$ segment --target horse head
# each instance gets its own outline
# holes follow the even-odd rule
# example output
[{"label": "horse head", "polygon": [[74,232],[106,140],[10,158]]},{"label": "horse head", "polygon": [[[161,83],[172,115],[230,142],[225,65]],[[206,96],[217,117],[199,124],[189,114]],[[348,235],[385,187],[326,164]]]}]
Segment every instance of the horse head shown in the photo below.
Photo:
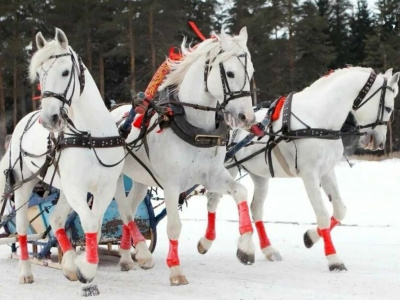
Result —
[{"label": "horse head", "polygon": [[46,41],[41,32],[37,33],[36,38],[36,44],[38,49],[34,54],[31,60],[30,67],[30,78],[33,83],[38,77],[41,87],[41,111],[40,116],[42,125],[49,130],[56,132],[64,129],[69,108],[78,101],[84,86],[84,68],[80,60],[76,54],[68,44],[68,40],[64,32],[56,27],[55,39],[51,41]]},{"label": "horse head", "polygon": [[216,58],[214,64],[219,64],[219,68],[213,68],[210,72],[206,82],[206,86],[209,92],[214,98],[219,100],[225,112],[225,121],[232,127],[249,127],[255,120],[250,89],[250,83],[254,70],[250,54],[247,48],[247,41],[248,37],[246,27],[243,27],[238,36],[231,37],[222,31],[219,39],[220,49],[220,58]]},{"label": "horse head", "polygon": [[[244,26],[238,36],[231,36],[222,32],[220,36],[215,35],[192,48],[185,48],[186,39],[183,40],[182,47],[183,58],[178,61],[170,61],[169,65],[171,70],[159,90],[161,90],[168,86],[175,86],[181,101],[188,102],[214,108],[222,112],[228,125],[232,127],[249,127],[255,120],[250,89],[250,83],[254,70],[250,54],[247,48],[247,31]],[[189,108],[185,111],[193,125],[199,126],[206,123],[213,123],[215,118],[208,112],[204,113]]]},{"label": "horse head", "polygon": [[400,75],[400,71],[392,75],[392,69],[390,69],[384,74],[372,75],[375,73],[371,73],[371,76],[376,76],[376,79],[370,87],[365,90],[367,90],[366,99],[353,105],[353,112],[358,124],[360,131],[364,133],[359,142],[361,147],[374,151],[384,149],[387,132],[387,125],[394,109],[394,102],[399,90],[398,83]]}]

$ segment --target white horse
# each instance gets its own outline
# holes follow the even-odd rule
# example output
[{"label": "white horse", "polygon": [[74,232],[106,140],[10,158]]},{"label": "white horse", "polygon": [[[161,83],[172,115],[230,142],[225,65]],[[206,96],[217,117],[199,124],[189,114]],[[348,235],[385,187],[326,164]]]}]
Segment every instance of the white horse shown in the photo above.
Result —
[{"label": "white horse", "polygon": [[[41,110],[30,113],[21,120],[15,128],[10,146],[0,165],[1,174],[7,170],[13,174],[18,186],[15,191],[15,206],[17,210],[16,222],[20,248],[20,283],[30,283],[34,281],[27,250],[27,202],[34,186],[40,179],[62,190],[60,198],[51,219],[51,226],[64,253],[62,261],[62,265],[65,276],[71,280],[79,279],[83,284],[94,280],[98,263],[97,245],[104,213],[115,193],[117,181],[123,167],[124,143],[118,133],[117,127],[105,105],[92,77],[77,55],[68,44],[67,38],[63,31],[56,29],[55,40],[47,42],[40,32],[36,35],[37,52],[33,55],[30,65],[30,77],[32,82],[39,78],[42,90]],[[86,255],[77,256],[64,230],[67,215],[64,211],[73,208],[79,215],[86,239]],[[87,203],[87,192],[93,193],[94,199],[91,209]],[[5,186],[4,176],[0,176],[0,190]],[[44,166],[50,161],[54,163],[49,166],[46,175]]]},{"label": "white horse", "polygon": [[[147,268],[153,265],[151,255],[146,247],[140,234],[132,221],[138,205],[143,199],[149,186],[161,185],[164,189],[165,202],[167,210],[167,232],[170,243],[167,264],[170,269],[170,285],[180,285],[189,283],[181,270],[178,253],[178,241],[181,229],[181,223],[178,211],[178,195],[198,182],[209,190],[232,195],[238,206],[240,218],[240,236],[237,257],[245,264],[254,263],[254,245],[252,241],[252,227],[246,200],[247,194],[245,187],[237,183],[223,166],[226,149],[222,144],[228,128],[220,117],[222,111],[232,127],[249,127],[255,119],[250,94],[250,79],[253,73],[253,67],[247,45],[247,32],[244,27],[238,36],[231,37],[223,33],[218,37],[204,41],[192,49],[186,49],[182,43],[183,59],[177,62],[170,62],[171,70],[159,90],[175,85],[179,101],[169,100],[176,109],[169,128],[158,127],[148,133],[142,146],[131,151],[138,157],[127,156],[123,172],[134,180],[133,189],[126,200],[121,180],[115,197],[118,202],[121,217],[125,225],[121,245],[121,267],[128,270],[133,264],[129,251],[131,233],[137,252],[136,258],[141,266]],[[123,106],[111,112],[117,121],[131,108],[130,106]],[[127,140],[128,144],[139,136],[139,130],[134,127]],[[150,128],[159,118],[160,114],[155,114],[150,122]]]},{"label": "white horse", "polygon": [[[304,236],[304,244],[309,248],[322,237],[324,242],[325,252],[330,270],[347,270],[336,252],[331,239],[330,230],[342,221],[346,213],[346,209],[338,189],[334,167],[343,157],[343,145],[338,132],[350,111],[354,114],[359,131],[366,134],[360,138],[360,146],[372,150],[383,149],[386,139],[387,123],[393,111],[395,98],[398,93],[398,83],[400,72],[393,75],[391,69],[384,74],[377,75],[369,68],[354,67],[338,70],[328,76],[323,77],[301,92],[293,94],[291,112],[287,104],[281,111],[277,120],[272,123],[272,132],[279,133],[287,120],[290,124],[286,136],[295,136],[296,131],[303,138],[289,138],[288,142],[281,141],[271,153],[273,170],[276,177],[300,177],[303,181],[317,219],[317,228],[308,230]],[[251,212],[259,237],[261,250],[268,260],[281,260],[281,255],[271,244],[267,236],[262,218],[264,202],[267,195],[269,181],[271,174],[266,152],[266,143],[270,137],[266,136],[256,144],[242,148],[236,155],[236,159],[251,177],[254,183],[254,195],[251,205]],[[208,196],[208,211],[214,218],[221,195],[211,192]],[[323,202],[320,185],[333,205],[333,216],[331,217]],[[200,241],[204,248],[209,249],[215,237],[211,238],[205,235]],[[234,142],[240,141],[249,133],[241,129]],[[263,119],[266,113],[265,109],[256,113],[259,122]],[[209,222],[207,231],[215,232],[215,223]],[[229,172],[236,176],[238,167],[232,167]],[[258,152],[259,154],[247,160],[249,156]],[[300,131],[305,129],[304,134]],[[307,124],[311,129],[307,129]]]}]

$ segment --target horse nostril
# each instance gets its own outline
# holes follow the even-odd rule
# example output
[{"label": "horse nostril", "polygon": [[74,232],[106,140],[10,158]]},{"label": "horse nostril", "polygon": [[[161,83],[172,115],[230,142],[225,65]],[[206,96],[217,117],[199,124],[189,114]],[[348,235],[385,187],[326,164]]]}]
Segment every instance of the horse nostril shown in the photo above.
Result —
[{"label": "horse nostril", "polygon": [[58,122],[59,118],[58,114],[54,114],[51,118],[51,122],[54,124],[58,124],[56,123]]},{"label": "horse nostril", "polygon": [[383,150],[384,149],[384,145],[385,144],[381,143],[379,144],[379,148]]},{"label": "horse nostril", "polygon": [[242,113],[239,113],[238,116],[239,120],[243,122],[247,121],[246,120],[246,116]]}]

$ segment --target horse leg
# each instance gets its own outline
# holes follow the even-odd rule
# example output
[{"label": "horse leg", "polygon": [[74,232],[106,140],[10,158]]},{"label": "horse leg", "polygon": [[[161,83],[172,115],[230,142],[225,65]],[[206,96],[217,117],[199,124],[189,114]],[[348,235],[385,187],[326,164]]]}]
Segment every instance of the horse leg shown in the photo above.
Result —
[{"label": "horse leg", "polygon": [[245,187],[235,181],[226,169],[224,169],[220,172],[216,172],[209,181],[209,186],[207,187],[210,192],[217,192],[221,194],[228,194],[233,197],[238,207],[239,217],[239,227],[240,237],[238,243],[237,258],[238,256],[239,261],[246,265],[250,265],[254,263],[255,246],[252,240],[253,229],[250,218],[248,205],[246,200],[247,196],[247,191]]},{"label": "horse leg", "polygon": [[[346,207],[340,195],[337,183],[335,173],[333,168],[330,172],[321,178],[321,186],[331,202],[333,206],[333,216],[331,217],[330,230],[331,230],[338,224],[343,220],[346,214]],[[316,227],[315,229],[310,229],[305,233],[304,238],[305,247],[309,248],[313,246],[321,237]]]},{"label": "horse leg", "polygon": [[[34,187],[38,181],[37,178],[26,183],[14,192],[15,198],[16,220],[16,228],[18,235],[20,255],[19,260],[19,280],[22,284],[34,282],[34,278],[31,269],[31,265],[29,259],[28,249],[27,242],[27,234],[29,221],[27,215],[29,199],[31,194]],[[20,180],[20,177],[15,180]],[[24,174],[25,178],[28,177]]]},{"label": "horse leg", "polygon": [[180,266],[180,262],[178,252],[178,242],[182,226],[180,218],[178,209],[179,189],[170,186],[165,188],[164,192],[166,209],[167,211],[167,233],[169,240],[169,250],[166,262],[170,270],[170,284],[174,286],[189,284]]},{"label": "horse leg", "polygon": [[268,177],[264,177],[258,176],[252,173],[248,172],[252,179],[254,184],[254,193],[252,202],[250,207],[254,223],[259,237],[260,247],[263,253],[268,260],[273,261],[281,261],[282,259],[280,254],[271,244],[266,232],[265,227],[263,221],[263,209],[265,200],[267,196],[269,179]]},{"label": "horse leg", "polygon": [[61,264],[62,269],[65,277],[71,281],[76,281],[78,280],[76,272],[77,272],[77,267],[74,261],[76,257],[76,253],[72,246],[69,238],[66,234],[65,227],[65,223],[71,208],[65,197],[64,193],[61,191],[57,204],[54,209],[50,217],[50,223],[55,236],[61,249],[63,253]]},{"label": "horse leg", "polygon": [[207,192],[207,201],[208,219],[206,232],[204,236],[199,240],[197,247],[199,254],[205,254],[211,248],[212,244],[216,237],[215,221],[216,217],[216,212],[220,199],[222,195],[218,193],[211,193]]},{"label": "horse leg", "polygon": [[331,237],[330,230],[331,223],[329,213],[324,204],[323,205],[323,200],[319,186],[319,180],[314,177],[311,176],[307,177],[303,177],[303,181],[308,195],[315,213],[316,215],[319,235],[323,238],[324,244],[325,254],[327,258],[328,262],[329,270],[331,271],[335,270],[336,271],[346,270],[346,269],[342,261],[336,253]]},{"label": "horse leg", "polygon": [[151,253],[148,248],[145,239],[140,232],[134,219],[135,214],[138,206],[145,196],[147,191],[147,186],[135,182],[131,192],[129,194],[126,198],[122,177],[120,177],[118,181],[117,191],[115,197],[118,204],[118,207],[121,219],[123,222],[122,236],[120,246],[120,253],[121,257],[119,263],[122,271],[127,271],[134,268],[134,263],[131,256],[130,250],[132,245],[132,240],[136,251],[135,256],[135,260],[137,260],[139,265],[142,269],[151,269],[154,265]]},{"label": "horse leg", "polygon": [[[82,257],[85,255],[77,255],[75,262],[77,269],[77,276],[79,281],[83,283],[89,283],[94,279],[97,269],[99,259],[97,246],[98,244],[98,239],[99,225],[98,216],[95,211],[90,209],[87,203],[87,193],[85,190],[75,188],[76,184],[68,184],[63,182],[64,193],[68,202],[78,215],[80,219],[83,230],[85,232],[86,246],[85,248],[86,252],[86,257]],[[93,208],[98,206],[97,202],[111,201],[114,193],[110,193],[109,198],[95,198]]]}]

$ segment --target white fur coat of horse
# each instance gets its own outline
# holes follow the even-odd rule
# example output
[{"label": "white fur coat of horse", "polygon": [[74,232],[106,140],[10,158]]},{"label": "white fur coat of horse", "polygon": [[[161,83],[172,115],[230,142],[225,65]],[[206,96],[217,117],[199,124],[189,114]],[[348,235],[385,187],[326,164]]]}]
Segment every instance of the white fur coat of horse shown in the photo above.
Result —
[{"label": "white fur coat of horse", "polygon": [[[321,78],[304,90],[293,95],[292,106],[291,124],[293,130],[304,129],[305,125],[300,120],[312,128],[322,128],[335,131],[340,130],[349,112],[354,114],[358,126],[368,126],[359,130],[366,134],[360,138],[360,146],[373,150],[382,149],[385,144],[387,128],[386,123],[389,119],[394,109],[394,100],[398,92],[399,72],[393,75],[391,68],[384,74],[379,74],[371,87],[365,89],[366,94],[361,107],[354,108],[355,99],[371,76],[372,69],[367,68],[354,67],[338,70],[327,76]],[[308,230],[304,235],[305,246],[310,247],[322,237],[324,240],[325,252],[330,270],[342,270],[346,269],[342,261],[336,253],[329,231],[345,218],[346,207],[339,192],[334,167],[341,159],[343,155],[343,145],[341,139],[334,140],[313,138],[293,139],[289,142],[281,141],[278,146],[291,174],[302,179],[315,214],[318,228]],[[270,243],[265,230],[263,220],[263,208],[268,189],[268,185],[271,174],[265,155],[262,153],[241,164],[252,178],[255,188],[251,208],[252,217],[256,226],[260,240],[260,248],[268,260],[281,260],[281,255]],[[241,160],[263,148],[270,137],[266,136],[257,143],[243,148],[235,155],[237,160]],[[273,152],[272,160],[275,177],[290,177]],[[209,193],[208,209],[210,214],[215,214],[221,194]],[[333,206],[333,217],[329,215],[321,194],[320,187],[324,190]],[[278,132],[282,127],[283,109],[279,117],[272,126],[274,132]],[[205,236],[199,241],[208,249],[211,245],[212,241]],[[240,141],[249,133],[241,129],[234,142]],[[257,112],[257,120],[261,121],[266,113],[266,108]],[[237,175],[237,168],[233,167],[230,171],[233,175]]]},{"label": "white fur coat of horse", "polygon": [[[69,45],[66,35],[61,30],[56,29],[55,40],[47,42],[39,32],[36,37],[38,51],[33,55],[30,65],[30,75],[33,82],[39,76],[42,93],[41,110],[28,114],[16,125],[9,148],[0,165],[1,174],[11,167],[18,182],[36,173],[41,166],[45,164],[49,133],[53,132],[56,139],[62,130],[66,135],[72,131],[67,125],[66,115],[78,130],[90,132],[91,136],[103,138],[119,136],[116,125],[107,109],[91,75],[79,62],[79,58]],[[112,164],[124,157],[124,150],[122,146],[109,148],[97,148],[95,153],[93,148],[68,148],[56,153],[54,159],[58,164],[57,172],[51,164],[43,181],[61,189],[61,196],[51,217],[52,228],[64,252],[62,265],[65,276],[71,280],[79,280],[84,283],[90,282],[95,276],[98,262],[97,243],[104,213],[115,193],[117,181],[123,167],[123,161],[112,167],[104,167],[99,161],[105,164]],[[15,191],[15,206],[17,210],[17,229],[20,245],[20,283],[33,283],[33,278],[27,253],[26,238],[28,224],[27,213],[27,203],[34,186],[41,178],[37,177],[25,183]],[[64,226],[70,205],[78,214],[86,236],[86,253],[77,257],[65,233]],[[90,209],[87,202],[87,192],[93,193],[94,199],[93,205]],[[4,186],[4,176],[0,176],[0,191]],[[82,91],[80,85],[84,86]]]},{"label": "white fur coat of horse", "polygon": [[[166,264],[171,268],[170,281],[172,285],[180,285],[188,283],[180,265],[178,253],[178,241],[181,229],[178,207],[179,194],[196,184],[201,184],[209,190],[232,195],[238,206],[241,221],[240,228],[241,235],[238,245],[238,257],[245,265],[254,262],[254,246],[252,240],[252,230],[247,203],[247,193],[245,187],[235,182],[223,165],[225,154],[225,146],[216,146],[209,148],[200,148],[187,143],[176,135],[171,128],[161,129],[157,127],[146,136],[149,152],[148,157],[143,144],[138,150],[133,149],[139,160],[145,164],[156,179],[163,186],[167,213],[167,234],[170,241],[170,248]],[[238,36],[231,37],[223,33],[218,37],[204,41],[192,49],[183,48],[183,59],[177,62],[170,62],[171,71],[167,76],[160,90],[170,85],[177,86],[179,101],[216,108],[221,103],[224,107],[223,112],[231,126],[249,127],[255,118],[249,93],[253,67],[247,47],[247,33],[244,27]],[[116,196],[123,221],[129,229],[126,229],[127,234],[131,233],[135,245],[138,252],[136,256],[141,266],[147,268],[152,266],[151,256],[145,246],[140,245],[143,241],[132,222],[137,206],[143,199],[149,186],[158,185],[146,171],[133,157],[127,156],[123,172],[135,181],[132,190],[126,200],[121,180]],[[216,128],[215,111],[206,111],[184,106],[186,120],[192,125],[210,132]],[[246,91],[246,95],[224,102],[227,94],[223,87],[222,76],[226,77],[230,92],[239,92]],[[121,248],[121,265],[127,270],[133,263],[128,249]],[[117,121],[131,108],[124,106],[111,112]],[[127,140],[127,144],[136,138],[140,130],[134,127]],[[210,72],[204,77],[206,66]],[[150,126],[157,118],[156,114],[151,121]],[[205,65],[208,59],[212,67]]]}]

